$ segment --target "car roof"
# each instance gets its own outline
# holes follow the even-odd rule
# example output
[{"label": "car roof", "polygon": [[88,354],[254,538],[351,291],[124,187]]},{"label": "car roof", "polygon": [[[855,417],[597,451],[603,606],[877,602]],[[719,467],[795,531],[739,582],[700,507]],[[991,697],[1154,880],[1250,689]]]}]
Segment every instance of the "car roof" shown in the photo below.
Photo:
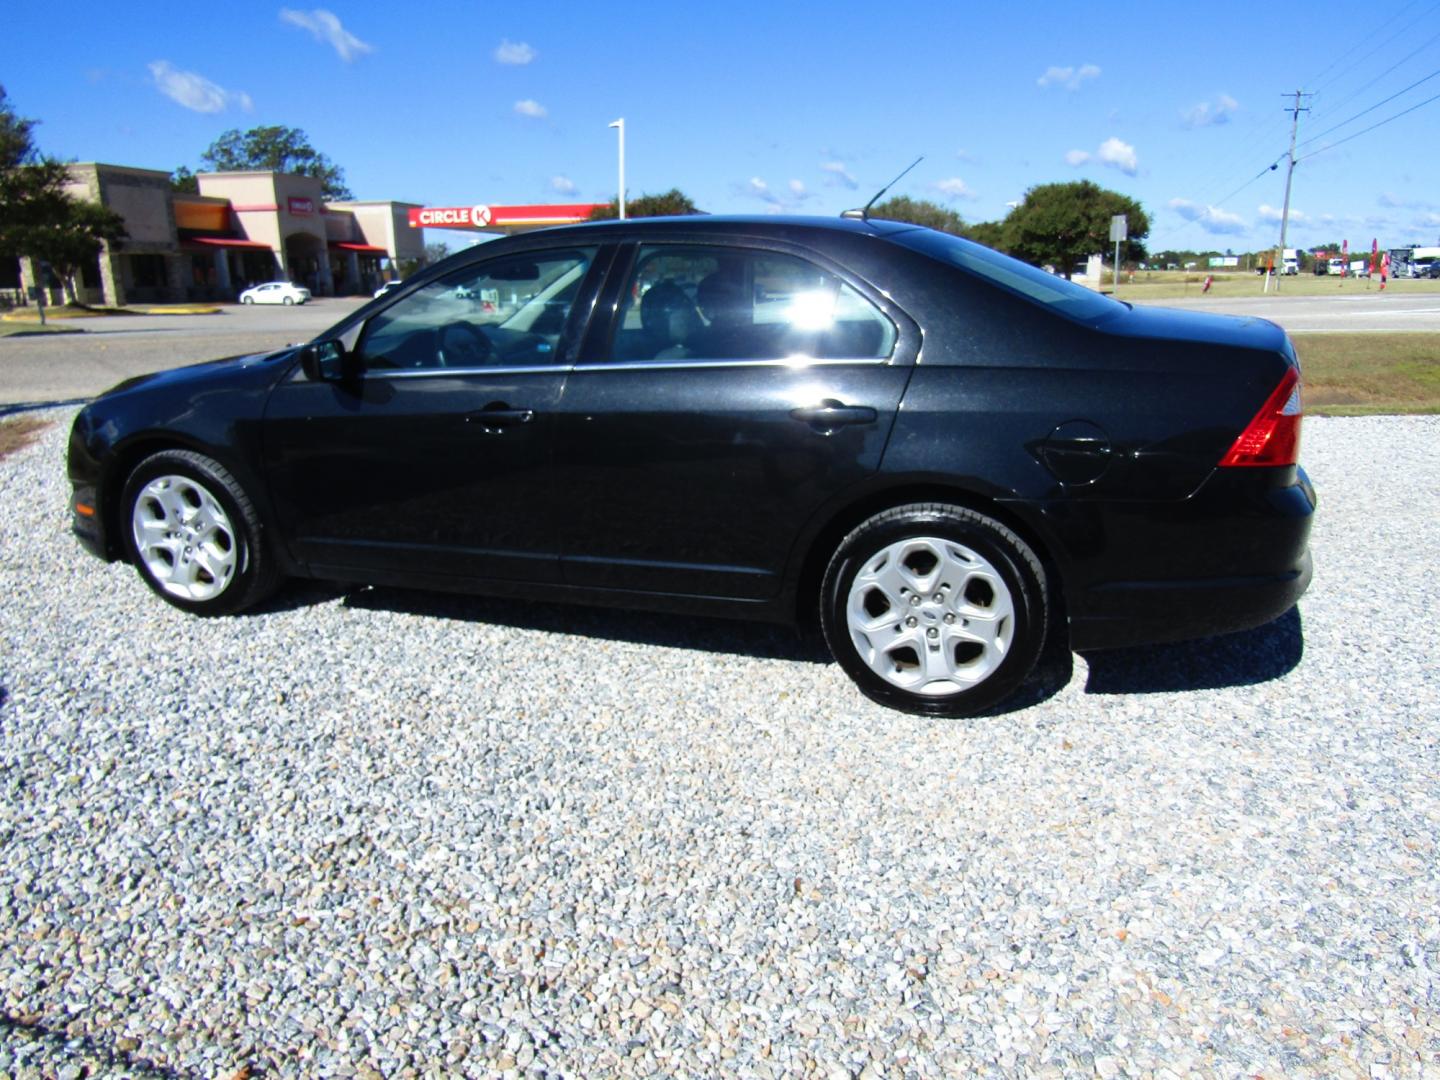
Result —
[{"label": "car roof", "polygon": [[671,216],[616,219],[565,226],[544,230],[549,235],[601,236],[607,233],[644,233],[651,236],[668,232],[713,233],[719,235],[791,235],[807,232],[884,236],[919,228],[913,224],[876,218],[807,216],[801,215],[718,215],[697,214]]}]

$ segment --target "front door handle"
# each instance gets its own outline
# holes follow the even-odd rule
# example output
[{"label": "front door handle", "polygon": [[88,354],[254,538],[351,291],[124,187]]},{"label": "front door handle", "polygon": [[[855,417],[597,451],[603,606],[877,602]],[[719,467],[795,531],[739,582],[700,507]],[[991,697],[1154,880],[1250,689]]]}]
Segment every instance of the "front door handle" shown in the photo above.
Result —
[{"label": "front door handle", "polygon": [[527,424],[533,421],[535,414],[532,409],[512,409],[500,402],[468,414],[464,418],[467,423],[477,424],[487,432],[498,431],[504,428]]},{"label": "front door handle", "polygon": [[829,434],[840,427],[846,425],[875,423],[878,414],[875,408],[864,406],[851,406],[834,399],[826,399],[817,405],[793,409],[790,414],[793,419],[806,423],[822,434]]}]

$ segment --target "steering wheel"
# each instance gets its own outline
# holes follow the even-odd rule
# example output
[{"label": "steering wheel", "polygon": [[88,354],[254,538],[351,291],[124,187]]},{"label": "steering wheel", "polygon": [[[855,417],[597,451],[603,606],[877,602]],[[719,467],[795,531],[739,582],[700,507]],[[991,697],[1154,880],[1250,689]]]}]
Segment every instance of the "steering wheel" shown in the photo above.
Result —
[{"label": "steering wheel", "polygon": [[437,358],[439,366],[462,368],[481,366],[488,362],[492,353],[491,342],[481,329],[467,321],[457,321],[444,326],[439,333]]}]

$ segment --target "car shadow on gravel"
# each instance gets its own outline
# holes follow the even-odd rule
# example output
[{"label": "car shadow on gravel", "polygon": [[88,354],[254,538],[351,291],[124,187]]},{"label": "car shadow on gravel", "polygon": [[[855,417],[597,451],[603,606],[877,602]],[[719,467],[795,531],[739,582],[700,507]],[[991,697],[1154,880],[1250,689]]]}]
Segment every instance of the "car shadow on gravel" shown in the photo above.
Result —
[{"label": "car shadow on gravel", "polygon": [[28,412],[83,405],[93,399],[86,397],[58,400],[0,404],[0,418]]},{"label": "car shadow on gravel", "polygon": [[390,587],[334,587],[326,593],[323,586],[306,585],[284,590],[263,610],[282,610],[314,604],[329,596],[343,595],[344,606],[441,618],[650,645],[814,663],[832,662],[824,646],[784,626],[704,617],[630,611],[546,602],[526,602],[522,607],[511,601],[457,594],[430,593]]},{"label": "car shadow on gravel", "polygon": [[1089,671],[1084,692],[1092,694],[1120,694],[1186,691],[1252,685],[1281,678],[1300,664],[1304,648],[1302,625],[1298,607],[1294,607],[1273,622],[1250,630],[1188,642],[1085,653]]},{"label": "car shadow on gravel", "polygon": [[[806,632],[779,625],[702,616],[686,616],[534,601],[519,609],[512,601],[461,594],[435,593],[380,586],[348,586],[335,583],[296,580],[247,614],[291,611],[339,599],[346,607],[451,619],[633,643],[824,665],[835,663],[817,629]],[[1060,635],[1051,635],[1036,666],[1014,694],[981,716],[1002,715],[1042,703],[1060,692],[1073,678],[1073,655]]]}]

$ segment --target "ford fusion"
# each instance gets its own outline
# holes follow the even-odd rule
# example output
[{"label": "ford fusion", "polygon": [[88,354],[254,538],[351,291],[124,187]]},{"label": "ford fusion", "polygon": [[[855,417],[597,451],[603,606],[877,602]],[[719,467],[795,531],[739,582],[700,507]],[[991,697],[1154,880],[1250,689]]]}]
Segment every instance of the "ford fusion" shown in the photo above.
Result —
[{"label": "ford fusion", "polygon": [[1080,650],[1193,638],[1260,625],[1291,608],[1312,577],[1307,542],[1316,496],[1299,463],[1300,375],[1292,343],[1265,320],[1131,307],[959,238],[879,219],[702,218],[636,220],[553,229],[479,245],[433,266],[301,347],[152,374],[119,385],[80,411],[68,447],[74,532],[96,556],[129,561],[159,598],[196,615],[226,615],[256,605],[288,575],[815,625],[862,693],[895,709],[955,717],[1001,706],[1031,670],[1049,634]]}]

